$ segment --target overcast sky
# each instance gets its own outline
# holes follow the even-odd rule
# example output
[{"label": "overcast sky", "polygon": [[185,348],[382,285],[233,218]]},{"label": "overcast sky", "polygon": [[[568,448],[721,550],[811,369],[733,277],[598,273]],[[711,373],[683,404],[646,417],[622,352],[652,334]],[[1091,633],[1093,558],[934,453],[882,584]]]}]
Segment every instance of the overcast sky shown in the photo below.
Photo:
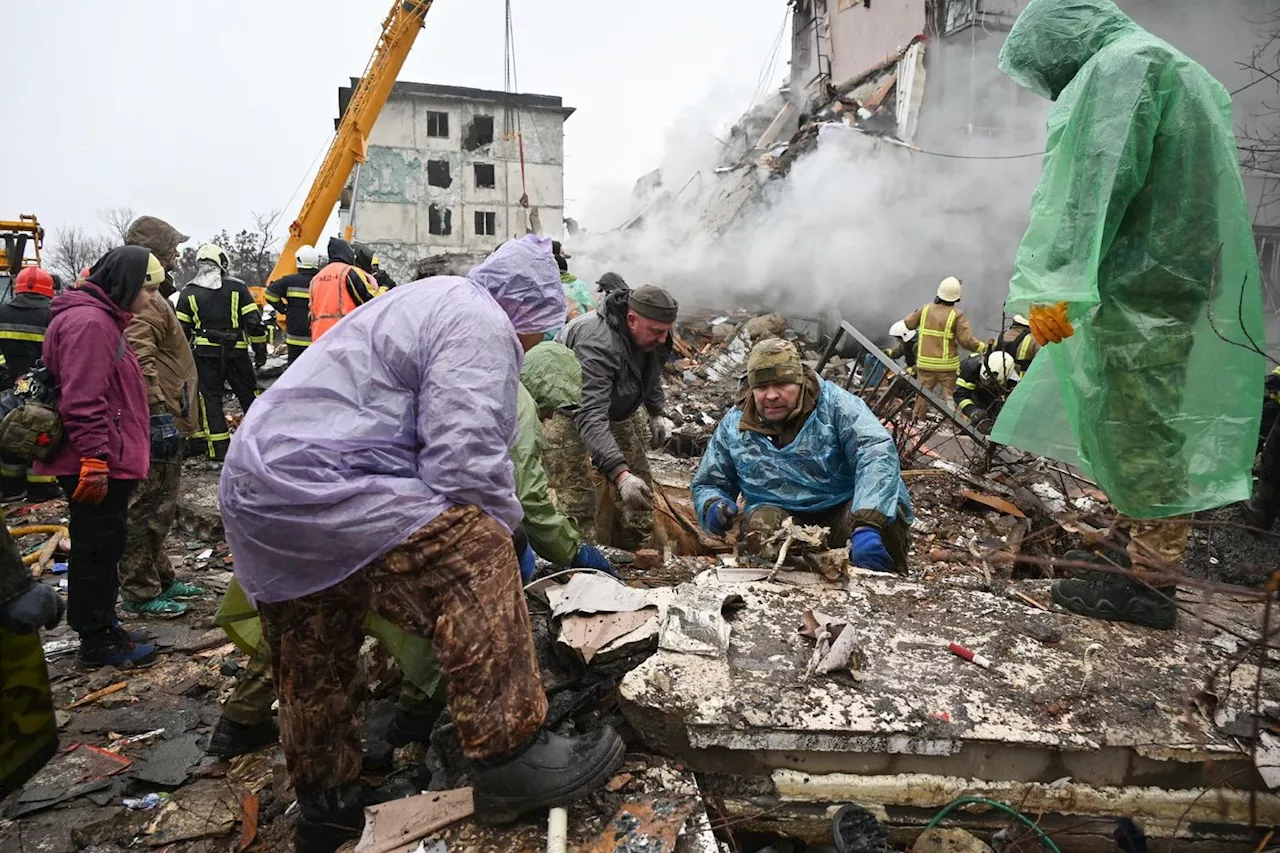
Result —
[{"label": "overcast sky", "polygon": [[[251,224],[250,212],[285,208],[282,228],[294,217],[307,187],[289,199],[330,136],[337,108],[337,88],[364,70],[391,0],[177,0],[62,0],[56,3],[6,3],[5,27],[12,37],[5,49],[11,124],[4,136],[6,179],[0,218],[35,212],[47,228],[70,224],[97,227],[96,210],[117,204],[162,217],[198,239]],[[570,215],[579,215],[596,186],[630,184],[660,161],[666,131],[682,112],[719,127],[746,108],[787,12],[784,0],[649,0],[632,3],[579,0],[514,0],[519,89],[558,96],[578,110],[566,124],[566,195]],[[499,89],[503,88],[504,4],[495,0],[437,0],[399,79]],[[789,38],[784,37],[774,82],[782,81],[789,53]]]}]

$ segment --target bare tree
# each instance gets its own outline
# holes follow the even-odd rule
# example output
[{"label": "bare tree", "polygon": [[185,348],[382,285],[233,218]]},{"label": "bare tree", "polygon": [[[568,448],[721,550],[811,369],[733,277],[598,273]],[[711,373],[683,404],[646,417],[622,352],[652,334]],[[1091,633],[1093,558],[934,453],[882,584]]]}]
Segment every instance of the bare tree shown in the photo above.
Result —
[{"label": "bare tree", "polygon": [[1259,40],[1248,59],[1238,64],[1250,74],[1250,82],[1232,92],[1233,96],[1256,87],[1264,88],[1263,109],[1247,123],[1239,141],[1242,165],[1249,169],[1280,173],[1280,11],[1275,11],[1257,25]]},{"label": "bare tree", "polygon": [[94,235],[77,226],[55,228],[47,255],[52,270],[64,277],[66,285],[74,280],[81,270],[97,261],[112,245],[112,239],[98,235]]},{"label": "bare tree", "polygon": [[137,217],[132,208],[127,206],[117,206],[102,209],[98,211],[98,218],[109,230],[109,237],[114,245],[121,245],[125,243],[129,226]]}]

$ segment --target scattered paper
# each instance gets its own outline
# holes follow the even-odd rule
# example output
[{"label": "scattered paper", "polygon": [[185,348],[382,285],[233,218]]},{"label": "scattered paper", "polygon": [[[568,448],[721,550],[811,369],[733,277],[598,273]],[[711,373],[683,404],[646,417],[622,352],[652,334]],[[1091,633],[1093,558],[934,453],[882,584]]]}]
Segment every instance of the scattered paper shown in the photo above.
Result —
[{"label": "scattered paper", "polygon": [[573,576],[567,585],[548,587],[546,592],[554,617],[572,613],[632,612],[650,606],[644,594],[613,579],[598,574],[580,573]]},{"label": "scattered paper", "polygon": [[579,652],[585,663],[590,663],[598,651],[614,641],[639,628],[651,619],[657,619],[657,608],[646,608],[638,611],[589,615],[568,615],[563,618],[559,637],[560,642]]}]

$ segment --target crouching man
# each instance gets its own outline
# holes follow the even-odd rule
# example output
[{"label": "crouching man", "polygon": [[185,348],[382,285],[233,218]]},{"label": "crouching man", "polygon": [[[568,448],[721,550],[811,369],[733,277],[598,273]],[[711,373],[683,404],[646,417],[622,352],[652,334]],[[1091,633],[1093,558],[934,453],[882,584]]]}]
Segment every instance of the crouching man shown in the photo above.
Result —
[{"label": "crouching man", "polygon": [[549,240],[528,237],[506,243],[466,277],[437,277],[431,287],[402,287],[352,313],[317,341],[251,409],[232,443],[220,482],[220,499],[238,580],[260,613],[279,700],[280,735],[299,799],[296,850],[329,852],[359,835],[363,826],[360,733],[353,694],[365,613],[372,611],[412,634],[429,638],[449,685],[449,707],[465,754],[474,764],[475,815],[482,822],[497,823],[584,796],[606,782],[623,759],[623,741],[609,728],[565,738],[543,729],[547,708],[510,532],[521,520],[509,450],[516,433],[518,386],[523,353],[563,320],[566,306]]},{"label": "crouching man", "polygon": [[741,529],[747,551],[759,551],[764,541],[790,517],[798,524],[828,526],[832,548],[848,541],[853,565],[905,574],[912,512],[910,497],[902,479],[898,454],[891,437],[861,399],[803,367],[796,346],[779,338],[759,342],[748,356],[748,394],[719,423],[692,483],[693,500],[704,529],[715,535],[725,535],[736,521],[739,493],[746,500]]}]

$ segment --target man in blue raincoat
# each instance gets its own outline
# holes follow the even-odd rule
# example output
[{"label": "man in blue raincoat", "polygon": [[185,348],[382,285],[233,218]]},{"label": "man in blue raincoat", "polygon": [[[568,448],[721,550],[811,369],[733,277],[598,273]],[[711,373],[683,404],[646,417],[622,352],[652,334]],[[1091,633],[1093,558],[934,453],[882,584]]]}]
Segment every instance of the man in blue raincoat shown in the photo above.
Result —
[{"label": "man in blue raincoat", "polygon": [[1118,561],[1149,582],[1138,583],[1118,574],[1092,573],[1054,583],[1054,601],[1076,613],[1166,629],[1175,625],[1174,593],[1189,535],[1188,514],[1247,498],[1258,423],[1263,367],[1255,346],[1263,342],[1258,268],[1249,213],[1240,176],[1229,95],[1202,67],[1134,23],[1110,0],[1032,0],[1019,17],[1001,52],[1000,67],[1018,83],[1054,101],[1043,170],[1011,284],[1007,310],[1029,317],[1031,331],[1045,348],[1002,411],[992,439],[1078,465],[1098,482],[1122,515],[1116,533],[1129,536]]},{"label": "man in blue raincoat", "polygon": [[780,339],[767,339],[754,346],[747,363],[749,392],[719,423],[692,483],[693,500],[704,530],[722,536],[731,529],[739,512],[738,495],[746,502],[741,525],[748,550],[760,551],[765,540],[790,517],[798,524],[829,527],[831,548],[848,542],[852,564],[865,568],[906,573],[912,508],[894,441],[861,399],[803,367],[795,345]]}]

